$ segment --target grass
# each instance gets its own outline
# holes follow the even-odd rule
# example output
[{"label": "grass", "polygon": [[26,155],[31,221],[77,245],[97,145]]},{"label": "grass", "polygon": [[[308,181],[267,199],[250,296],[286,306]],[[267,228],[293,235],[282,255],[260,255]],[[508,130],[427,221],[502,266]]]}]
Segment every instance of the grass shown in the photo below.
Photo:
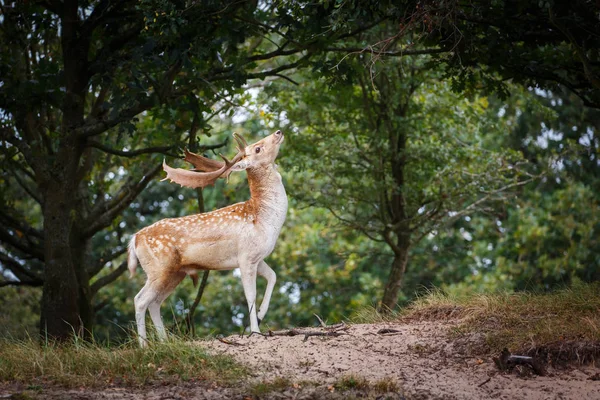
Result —
[{"label": "grass", "polygon": [[367,393],[382,394],[392,392],[400,392],[401,388],[395,379],[387,377],[376,381],[370,382],[365,378],[357,375],[345,375],[338,379],[333,386],[336,390],[343,392],[350,391],[355,391]]},{"label": "grass", "polygon": [[396,322],[401,314],[395,311],[391,311],[385,314],[380,312],[374,307],[368,306],[370,307],[363,307],[353,312],[353,314],[349,318],[350,323],[363,324],[368,324],[385,323]]},{"label": "grass", "polygon": [[[547,293],[530,292],[452,295],[440,290],[432,290],[425,295],[416,299],[412,304],[398,312],[382,314],[372,307],[364,308],[355,312],[349,319],[351,323],[385,323],[416,320],[429,320],[434,321],[455,320],[459,323],[451,328],[451,334],[456,338],[481,333],[486,337],[486,352],[497,353],[507,347],[511,352],[531,355],[545,352],[551,359],[563,361],[591,362],[600,358],[600,282],[594,283],[574,283],[571,287]],[[482,349],[470,349],[483,355]]]},{"label": "grass", "polygon": [[249,390],[252,396],[259,398],[261,398],[270,393],[275,392],[281,392],[285,391],[288,387],[293,387],[293,383],[290,379],[282,377],[277,377],[270,381],[265,381],[259,382],[251,386]]},{"label": "grass", "polygon": [[175,339],[162,343],[153,343],[146,349],[140,349],[135,341],[119,347],[104,346],[76,341],[67,345],[42,345],[32,340],[17,341],[3,339],[0,343],[0,382],[50,383],[68,387],[86,386],[91,387],[108,386],[113,384],[124,385],[139,385],[155,381],[166,382],[177,382],[189,380],[204,380],[224,384],[229,384],[247,376],[247,370],[235,362],[231,357],[223,355],[209,355],[200,345]]},{"label": "grass", "polygon": [[337,380],[334,386],[337,390],[344,391],[353,390],[365,390],[369,389],[370,384],[369,384],[368,380],[363,377],[352,375],[346,375]]},{"label": "grass", "polygon": [[[370,381],[363,377],[356,375],[344,375],[336,380],[333,384],[323,384],[323,382],[311,381],[294,381],[289,378],[281,377],[277,377],[271,380],[264,380],[250,385],[247,390],[248,395],[242,397],[256,399],[269,398],[269,396],[275,394],[274,398],[337,398],[352,399],[362,398],[379,399],[383,399],[382,395],[389,393],[402,393],[403,391],[401,387],[394,378],[388,377],[375,381]],[[339,392],[341,395],[334,395]],[[303,392],[306,388],[307,392]]]},{"label": "grass", "polygon": [[570,288],[548,293],[512,293],[478,294],[463,296],[451,296],[439,290],[433,291],[416,301],[402,312],[402,318],[407,319],[417,318],[434,320],[455,318],[462,319],[461,324],[454,331],[454,335],[465,335],[479,332],[485,334],[487,344],[494,353],[508,347],[509,351],[532,354],[542,351],[558,359],[588,362],[598,358],[600,354],[600,283],[588,284],[577,283]]}]

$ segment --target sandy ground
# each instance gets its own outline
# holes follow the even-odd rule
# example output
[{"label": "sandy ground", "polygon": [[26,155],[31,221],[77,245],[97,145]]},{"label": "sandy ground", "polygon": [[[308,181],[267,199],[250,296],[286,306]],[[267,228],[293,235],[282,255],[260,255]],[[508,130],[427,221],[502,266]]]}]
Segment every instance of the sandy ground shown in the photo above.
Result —
[{"label": "sandy ground", "polygon": [[[409,324],[352,325],[348,328],[345,335],[337,337],[310,337],[305,341],[304,336],[282,337],[230,337],[226,340],[240,345],[225,344],[217,340],[207,343],[212,351],[230,354],[243,363],[251,365],[257,379],[269,380],[277,376],[290,378],[295,381],[313,381],[332,384],[345,376],[363,377],[374,383],[383,379],[394,379],[402,389],[402,393],[406,398],[425,399],[527,399],[531,400],[554,399],[600,399],[600,382],[589,379],[600,372],[600,368],[591,366],[556,370],[549,366],[547,376],[518,376],[517,372],[509,373],[499,373],[491,358],[479,358],[468,354],[472,348],[484,345],[484,339],[476,337],[465,340],[453,341],[447,336],[451,323],[427,322],[417,322]],[[381,329],[394,329],[397,333],[377,334]]]},{"label": "sandy ground", "polygon": [[[537,376],[530,373],[520,374],[515,371],[500,374],[489,356],[480,358],[470,352],[485,347],[483,336],[452,341],[448,333],[454,322],[412,322],[393,324],[354,325],[343,328],[343,335],[335,337],[312,336],[305,339],[305,335],[264,337],[256,335],[249,337],[231,336],[223,339],[226,343],[215,339],[197,343],[212,352],[230,354],[251,368],[252,376],[249,382],[240,382],[239,386],[224,388],[201,382],[188,382],[175,386],[151,385],[139,388],[117,388],[68,390],[57,388],[45,388],[36,392],[22,390],[25,388],[0,386],[0,398],[29,399],[130,399],[134,400],[185,399],[336,399],[359,398],[388,399],[524,399],[532,400],[561,399],[600,399],[600,381],[591,377],[600,377],[600,368],[596,366],[575,367],[555,369],[549,366],[547,376]],[[344,391],[339,389],[339,381],[352,376],[370,381],[370,389]],[[274,391],[257,394],[254,388],[260,382],[275,382],[279,380],[290,383]],[[393,382],[396,389],[389,393],[373,390],[378,382]],[[396,330],[390,333],[380,333],[382,329]],[[319,328],[306,328],[312,331],[325,331]]]}]

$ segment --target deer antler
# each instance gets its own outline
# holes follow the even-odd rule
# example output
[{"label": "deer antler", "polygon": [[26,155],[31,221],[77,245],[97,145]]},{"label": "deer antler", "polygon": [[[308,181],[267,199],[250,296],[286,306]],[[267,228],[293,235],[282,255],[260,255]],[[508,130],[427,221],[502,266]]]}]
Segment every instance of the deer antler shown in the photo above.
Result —
[{"label": "deer antler", "polygon": [[223,159],[223,162],[209,159],[190,152],[186,150],[184,159],[194,165],[197,170],[209,171],[207,172],[197,172],[193,170],[187,170],[179,168],[173,168],[169,166],[163,160],[163,170],[168,174],[162,181],[168,179],[185,187],[195,188],[200,187],[205,187],[209,185],[213,185],[218,178],[223,176],[226,177],[231,173],[230,169],[245,156],[245,146],[242,145],[246,143],[238,134],[234,134],[234,137],[238,143],[238,152],[234,158],[230,161],[221,154],[218,155]]},{"label": "deer antler", "polygon": [[[194,165],[194,170],[199,171],[211,172],[222,168],[225,164],[221,161],[210,159],[200,155],[191,152],[186,149],[184,152],[184,160]],[[238,144],[237,148],[238,152],[244,152],[247,145],[246,141],[237,133],[233,133],[234,138]]]}]

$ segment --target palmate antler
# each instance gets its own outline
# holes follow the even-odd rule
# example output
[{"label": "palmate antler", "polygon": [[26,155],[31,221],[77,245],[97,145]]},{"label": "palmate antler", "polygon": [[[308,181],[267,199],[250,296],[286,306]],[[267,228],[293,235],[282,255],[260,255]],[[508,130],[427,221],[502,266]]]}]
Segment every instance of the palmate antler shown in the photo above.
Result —
[{"label": "palmate antler", "polygon": [[[165,161],[163,163],[163,170],[168,174],[163,180],[168,179],[185,187],[195,188],[213,185],[218,178],[223,177],[228,177],[231,172],[231,168],[245,156],[245,149],[247,142],[238,134],[234,132],[234,138],[238,144],[236,156],[230,161],[221,154],[219,154],[223,161],[213,160],[185,150],[185,155],[184,160],[193,164],[196,170],[187,170],[179,168],[173,168],[167,165]],[[195,172],[197,171],[206,171],[204,172]]]},{"label": "palmate antler", "polygon": [[[194,165],[196,171],[212,172],[222,168],[225,164],[221,161],[210,159],[194,153],[190,152],[186,149],[184,152],[184,160]],[[238,152],[244,152],[246,147],[248,146],[246,141],[237,133],[233,133],[234,138],[238,144],[237,148]]]}]

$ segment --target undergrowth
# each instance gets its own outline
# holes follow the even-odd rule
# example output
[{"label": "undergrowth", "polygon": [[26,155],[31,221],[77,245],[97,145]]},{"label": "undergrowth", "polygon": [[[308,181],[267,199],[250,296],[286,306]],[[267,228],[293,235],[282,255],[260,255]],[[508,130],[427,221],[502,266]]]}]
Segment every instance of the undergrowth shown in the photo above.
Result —
[{"label": "undergrowth", "polygon": [[419,299],[403,314],[407,318],[464,318],[457,332],[465,334],[480,332],[485,334],[487,344],[494,353],[507,348],[514,352],[521,352],[529,354],[546,353],[552,358],[567,361],[589,362],[600,356],[600,283],[588,284],[578,283],[569,288],[547,293],[531,293],[525,292],[513,293],[475,294],[467,296],[450,296],[439,290]]},{"label": "undergrowth", "polygon": [[231,356],[209,354],[199,345],[174,339],[161,343],[153,343],[146,349],[139,348],[136,341],[118,347],[106,346],[78,341],[72,343],[59,345],[44,345],[32,340],[17,340],[4,339],[0,341],[0,381],[11,382],[31,382],[50,383],[68,387],[82,386],[137,385],[158,381],[162,383],[192,380],[203,380],[225,384],[231,383],[247,375],[246,369],[235,362]]},{"label": "undergrowth", "polygon": [[582,283],[574,283],[571,287],[547,293],[534,293],[530,292],[454,295],[448,294],[441,290],[433,290],[416,300],[409,306],[394,314],[382,315],[371,309],[363,310],[352,317],[353,322],[366,323],[398,321],[425,320],[457,320],[458,326],[453,327],[452,333],[455,337],[477,333],[484,333],[489,351],[496,353],[507,347],[512,352],[531,354],[545,353],[555,360],[589,362],[600,358],[600,282],[590,284]]}]

